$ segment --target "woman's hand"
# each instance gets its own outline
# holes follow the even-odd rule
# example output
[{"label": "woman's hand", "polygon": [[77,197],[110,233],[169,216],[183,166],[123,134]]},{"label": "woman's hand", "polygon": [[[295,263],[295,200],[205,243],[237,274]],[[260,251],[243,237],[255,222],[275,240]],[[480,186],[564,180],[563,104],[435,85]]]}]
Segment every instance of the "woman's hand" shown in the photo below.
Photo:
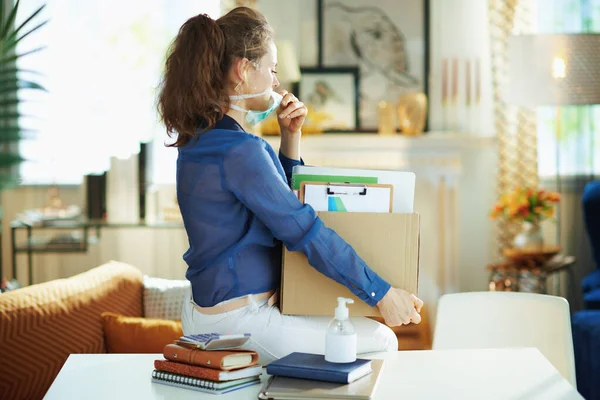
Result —
[{"label": "woman's hand", "polygon": [[420,312],[424,302],[414,295],[404,290],[396,288],[390,288],[386,295],[376,304],[380,312],[384,319],[385,323],[389,326],[398,326],[411,323],[417,324],[421,322]]},{"label": "woman's hand", "polygon": [[296,98],[293,94],[284,90],[279,92],[283,97],[281,104],[277,110],[278,114],[278,122],[280,126],[282,136],[286,135],[288,136],[300,133],[302,126],[307,115],[307,109],[305,105]]}]

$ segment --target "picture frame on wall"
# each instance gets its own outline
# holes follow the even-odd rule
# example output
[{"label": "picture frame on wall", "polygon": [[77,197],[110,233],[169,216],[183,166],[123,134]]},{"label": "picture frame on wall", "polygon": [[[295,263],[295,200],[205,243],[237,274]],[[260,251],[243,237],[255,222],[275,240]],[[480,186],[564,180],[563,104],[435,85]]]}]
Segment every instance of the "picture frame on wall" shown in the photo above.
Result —
[{"label": "picture frame on wall", "polygon": [[359,106],[359,92],[360,80],[358,67],[331,67],[325,68],[301,67],[301,80],[294,85],[292,90],[296,95],[308,108],[308,116],[303,128],[303,133],[334,132],[353,132],[361,129]]},{"label": "picture frame on wall", "polygon": [[400,3],[396,0],[317,0],[318,65],[323,68],[353,66],[358,68],[360,81],[359,94],[359,112],[363,130],[376,131],[378,104],[383,101],[395,106],[402,95],[409,93],[423,93],[428,97],[429,53],[429,0],[404,0]]}]

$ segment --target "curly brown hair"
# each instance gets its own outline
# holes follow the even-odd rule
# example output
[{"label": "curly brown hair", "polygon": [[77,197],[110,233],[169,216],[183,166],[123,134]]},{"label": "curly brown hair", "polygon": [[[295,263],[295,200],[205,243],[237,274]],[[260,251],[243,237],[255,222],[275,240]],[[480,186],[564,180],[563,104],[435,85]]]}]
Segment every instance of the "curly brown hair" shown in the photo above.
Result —
[{"label": "curly brown hair", "polygon": [[269,44],[273,39],[273,31],[266,19],[259,11],[245,7],[238,7],[216,20],[203,13],[191,18],[183,24],[169,49],[158,99],[158,111],[169,137],[176,133],[177,141],[167,146],[180,147],[186,144],[199,133],[212,129],[229,107],[230,101],[227,89],[227,75],[236,58],[245,58],[255,63],[267,53]]}]

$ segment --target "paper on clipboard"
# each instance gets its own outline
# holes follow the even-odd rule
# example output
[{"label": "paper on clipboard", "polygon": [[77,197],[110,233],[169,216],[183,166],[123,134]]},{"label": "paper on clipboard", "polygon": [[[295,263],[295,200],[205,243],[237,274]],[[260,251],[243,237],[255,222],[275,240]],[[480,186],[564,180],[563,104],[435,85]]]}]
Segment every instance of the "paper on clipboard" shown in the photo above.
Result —
[{"label": "paper on clipboard", "polygon": [[368,184],[364,185],[354,184],[343,184],[316,182],[302,182],[299,195],[300,199],[303,203],[311,205],[315,211],[342,212],[361,212],[392,213],[393,187],[391,184]]}]

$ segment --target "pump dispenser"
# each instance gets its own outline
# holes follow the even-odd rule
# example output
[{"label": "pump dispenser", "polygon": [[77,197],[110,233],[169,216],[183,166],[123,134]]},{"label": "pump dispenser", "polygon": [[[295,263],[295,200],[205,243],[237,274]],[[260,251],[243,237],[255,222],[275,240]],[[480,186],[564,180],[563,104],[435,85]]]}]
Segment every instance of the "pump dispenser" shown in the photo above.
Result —
[{"label": "pump dispenser", "polygon": [[352,299],[337,297],[338,305],[335,311],[335,317],[330,323],[326,334],[325,357],[325,361],[336,363],[350,363],[356,361],[357,343],[356,331],[349,318],[349,311],[345,304],[355,303]]}]

